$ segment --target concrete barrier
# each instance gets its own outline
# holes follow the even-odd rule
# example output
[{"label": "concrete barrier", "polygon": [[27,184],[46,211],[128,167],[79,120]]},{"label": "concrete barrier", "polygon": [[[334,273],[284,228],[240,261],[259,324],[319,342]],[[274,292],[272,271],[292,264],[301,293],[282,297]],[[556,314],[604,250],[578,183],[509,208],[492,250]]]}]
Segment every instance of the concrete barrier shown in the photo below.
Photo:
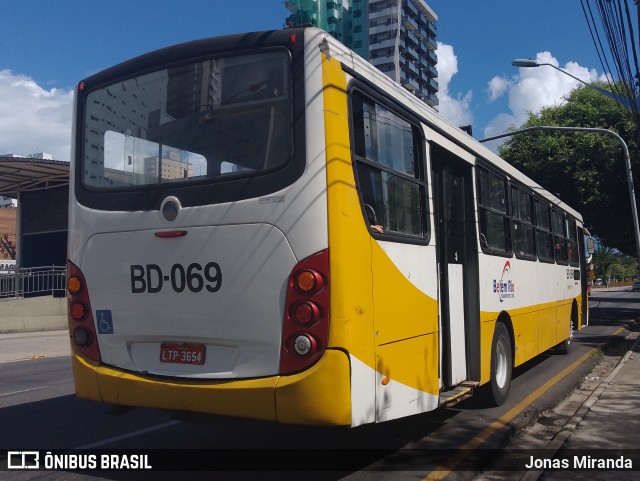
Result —
[{"label": "concrete barrier", "polygon": [[0,333],[45,331],[50,330],[58,330],[67,328],[67,302],[66,298],[57,298],[50,296],[39,296],[41,297],[23,298],[0,299]]}]

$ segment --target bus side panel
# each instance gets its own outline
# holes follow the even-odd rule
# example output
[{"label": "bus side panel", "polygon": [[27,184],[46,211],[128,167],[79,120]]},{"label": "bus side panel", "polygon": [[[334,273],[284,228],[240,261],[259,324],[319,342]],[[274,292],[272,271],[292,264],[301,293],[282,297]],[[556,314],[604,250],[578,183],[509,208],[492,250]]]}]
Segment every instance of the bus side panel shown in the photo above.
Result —
[{"label": "bus side panel", "polygon": [[583,297],[581,293],[576,297],[578,309],[578,324],[573,326],[574,331],[578,331],[585,327],[588,322],[587,315],[583,315],[583,303],[587,303],[587,311],[588,309],[588,297]]},{"label": "bus side panel", "polygon": [[374,242],[372,254],[374,285],[376,344],[381,345],[426,334],[431,334],[438,331],[438,307],[435,298],[437,294],[437,271],[434,246],[409,245],[387,242]]},{"label": "bus side panel", "polygon": [[514,367],[523,363],[539,354],[539,313],[536,305],[524,308],[513,313],[511,318],[514,332],[514,342],[515,346],[514,363]]},{"label": "bus side panel", "polygon": [[436,409],[439,405],[438,384],[438,336],[437,332],[427,334],[378,347],[377,366],[376,421],[381,422],[429,411]]},{"label": "bus side panel", "polygon": [[514,337],[514,366],[518,366],[539,354],[540,350],[540,333],[541,329],[540,312],[540,301],[537,288],[545,281],[541,279],[540,264],[532,260],[519,259],[514,256],[509,260],[511,269],[508,282],[513,282],[512,290],[507,288],[505,295],[511,295],[514,305],[509,312],[512,324]]},{"label": "bus side panel", "polygon": [[[554,346],[562,342],[570,336],[570,326],[571,314],[573,302],[573,298],[569,297],[567,301],[560,303],[557,310],[556,323],[556,333]],[[570,296],[570,293],[566,294]]]},{"label": "bus side panel", "polygon": [[[539,287],[533,291],[537,293],[537,299],[520,299],[523,290],[518,288],[514,292],[518,307],[496,311],[501,307],[494,304],[496,312],[486,311],[482,312],[482,372],[481,383],[487,382],[490,378],[489,366],[494,325],[500,312],[506,312],[511,320],[514,333],[514,366],[518,366],[562,342],[570,336],[569,325],[574,297],[580,303],[579,285],[574,287],[573,281],[565,281],[567,268],[553,264],[538,263],[537,280],[531,278],[531,270],[528,280],[517,279],[515,283],[519,287],[529,283]],[[513,272],[518,272],[518,262],[528,262],[510,259]],[[485,309],[492,302],[485,300]],[[557,289],[563,289],[563,293],[558,294]],[[561,296],[568,296],[565,301]],[[528,263],[524,266],[532,265]]]},{"label": "bus side panel", "polygon": [[438,306],[435,297],[437,282],[434,247],[374,241],[372,252],[375,333],[376,339],[376,370],[378,374],[376,386],[377,422],[436,409],[438,405],[439,384],[438,321]]},{"label": "bus side panel", "polygon": [[543,352],[556,344],[556,333],[557,313],[556,302],[548,302],[540,306],[540,352]]},{"label": "bus side panel", "polygon": [[[553,301],[540,305],[540,345],[539,354],[559,344],[570,336],[570,329],[569,331],[572,307],[574,299],[570,298],[565,301]],[[574,325],[574,331],[578,327]]]},{"label": "bus side panel", "polygon": [[495,324],[500,313],[504,311],[511,315],[515,307],[517,288],[514,293],[508,286],[515,284],[513,276],[519,274],[518,268],[513,266],[514,259],[479,253],[479,269],[481,336],[481,373],[480,380],[481,384],[488,382],[490,378],[490,366],[492,343]]},{"label": "bus side panel", "polygon": [[[427,284],[427,272],[432,272],[430,287],[417,288],[399,268],[368,231],[360,206],[351,160],[345,75],[338,62],[323,57],[327,175],[330,267],[332,287],[331,297],[330,347],[347,348],[352,359],[351,389],[352,393],[352,425],[385,420],[437,408],[438,395],[437,303],[434,299],[437,285],[434,248],[387,243],[386,250],[397,251],[395,257],[404,257],[415,271],[410,274]],[[375,352],[373,346],[418,337]],[[378,407],[387,413],[376,418],[376,399],[382,400]],[[381,321],[374,329],[374,318]],[[382,388],[381,380],[388,378]],[[416,261],[416,253],[423,261]],[[406,252],[411,249],[410,260]],[[432,297],[425,294],[428,289]]]},{"label": "bus side panel", "polygon": [[327,167],[327,192],[331,289],[329,347],[346,349],[350,355],[360,361],[351,374],[351,391],[359,394],[352,397],[352,425],[374,422],[375,380],[374,370],[375,366],[373,328],[373,309],[371,277],[371,238],[365,225],[357,194],[351,158],[347,96],[346,91],[346,76],[339,61],[322,56],[324,111]]},{"label": "bus side panel", "polygon": [[483,320],[482,347],[482,382],[488,381],[493,327],[487,326],[483,323],[496,321],[501,312],[505,312],[511,321],[514,333],[514,366],[518,366],[567,339],[570,335],[569,326],[574,298],[579,295],[579,282],[573,279],[573,267],[540,262],[485,255],[481,257],[481,279]]},{"label": "bus side panel", "polygon": [[490,373],[491,353],[492,341],[497,319],[497,313],[489,312],[480,312],[480,342],[481,364],[481,368],[480,385],[484,384],[490,381]]}]

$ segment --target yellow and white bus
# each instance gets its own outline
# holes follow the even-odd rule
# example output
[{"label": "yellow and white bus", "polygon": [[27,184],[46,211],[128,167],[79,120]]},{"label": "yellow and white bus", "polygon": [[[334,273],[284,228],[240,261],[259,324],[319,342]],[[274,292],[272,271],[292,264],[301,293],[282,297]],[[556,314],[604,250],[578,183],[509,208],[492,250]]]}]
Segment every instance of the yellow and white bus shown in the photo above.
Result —
[{"label": "yellow and white bus", "polygon": [[113,404],[261,419],[294,424],[352,426],[382,422],[436,409],[484,385],[495,404],[506,402],[513,368],[556,346],[567,348],[573,333],[588,322],[582,217],[326,33],[314,27],[224,36],[168,47],[125,62],[83,80],[77,85],[71,174],[68,255],[69,322],[77,396]]}]

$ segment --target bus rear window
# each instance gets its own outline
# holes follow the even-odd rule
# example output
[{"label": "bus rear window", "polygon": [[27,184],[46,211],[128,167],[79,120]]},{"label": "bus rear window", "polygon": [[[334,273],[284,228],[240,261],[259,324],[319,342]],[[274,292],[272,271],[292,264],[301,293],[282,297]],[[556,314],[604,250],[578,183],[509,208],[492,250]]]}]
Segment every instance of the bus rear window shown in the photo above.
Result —
[{"label": "bus rear window", "polygon": [[85,103],[84,129],[83,184],[88,187],[102,190],[211,180],[224,177],[257,175],[286,164],[292,155],[292,127],[290,75],[290,56],[285,52],[264,53],[212,59],[164,69],[115,83],[90,92]]}]

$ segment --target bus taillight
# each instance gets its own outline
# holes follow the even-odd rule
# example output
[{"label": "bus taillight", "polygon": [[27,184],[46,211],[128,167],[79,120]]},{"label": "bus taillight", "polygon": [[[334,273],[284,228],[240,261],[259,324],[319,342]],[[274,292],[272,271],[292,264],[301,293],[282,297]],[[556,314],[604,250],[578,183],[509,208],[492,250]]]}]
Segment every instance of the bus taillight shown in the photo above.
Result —
[{"label": "bus taillight", "polygon": [[295,321],[301,324],[307,325],[312,323],[320,317],[320,308],[314,303],[310,301],[303,301],[294,305],[293,316],[292,316]]},{"label": "bus taillight", "polygon": [[67,263],[67,296],[69,307],[68,323],[74,351],[94,361],[101,362],[94,321],[91,309],[89,297],[84,276],[78,267],[69,261]]},{"label": "bus taillight", "polygon": [[329,292],[329,257],[328,250],[324,250],[303,260],[296,265],[289,276],[287,290],[280,363],[280,374],[286,374],[301,371],[316,362],[322,355],[327,346],[328,338],[329,308],[330,299]]},{"label": "bus taillight", "polygon": [[85,316],[86,312],[84,304],[80,302],[72,302],[69,306],[69,312],[71,316],[74,320],[79,322],[83,320]]},{"label": "bus taillight", "polygon": [[307,334],[301,334],[296,336],[294,340],[293,346],[296,353],[301,356],[305,356],[309,355],[312,351],[317,351],[317,345],[316,341],[314,337]]},{"label": "bus taillight", "polygon": [[296,273],[294,284],[301,293],[309,295],[322,289],[323,285],[323,278],[320,273],[312,269],[305,269]]}]

